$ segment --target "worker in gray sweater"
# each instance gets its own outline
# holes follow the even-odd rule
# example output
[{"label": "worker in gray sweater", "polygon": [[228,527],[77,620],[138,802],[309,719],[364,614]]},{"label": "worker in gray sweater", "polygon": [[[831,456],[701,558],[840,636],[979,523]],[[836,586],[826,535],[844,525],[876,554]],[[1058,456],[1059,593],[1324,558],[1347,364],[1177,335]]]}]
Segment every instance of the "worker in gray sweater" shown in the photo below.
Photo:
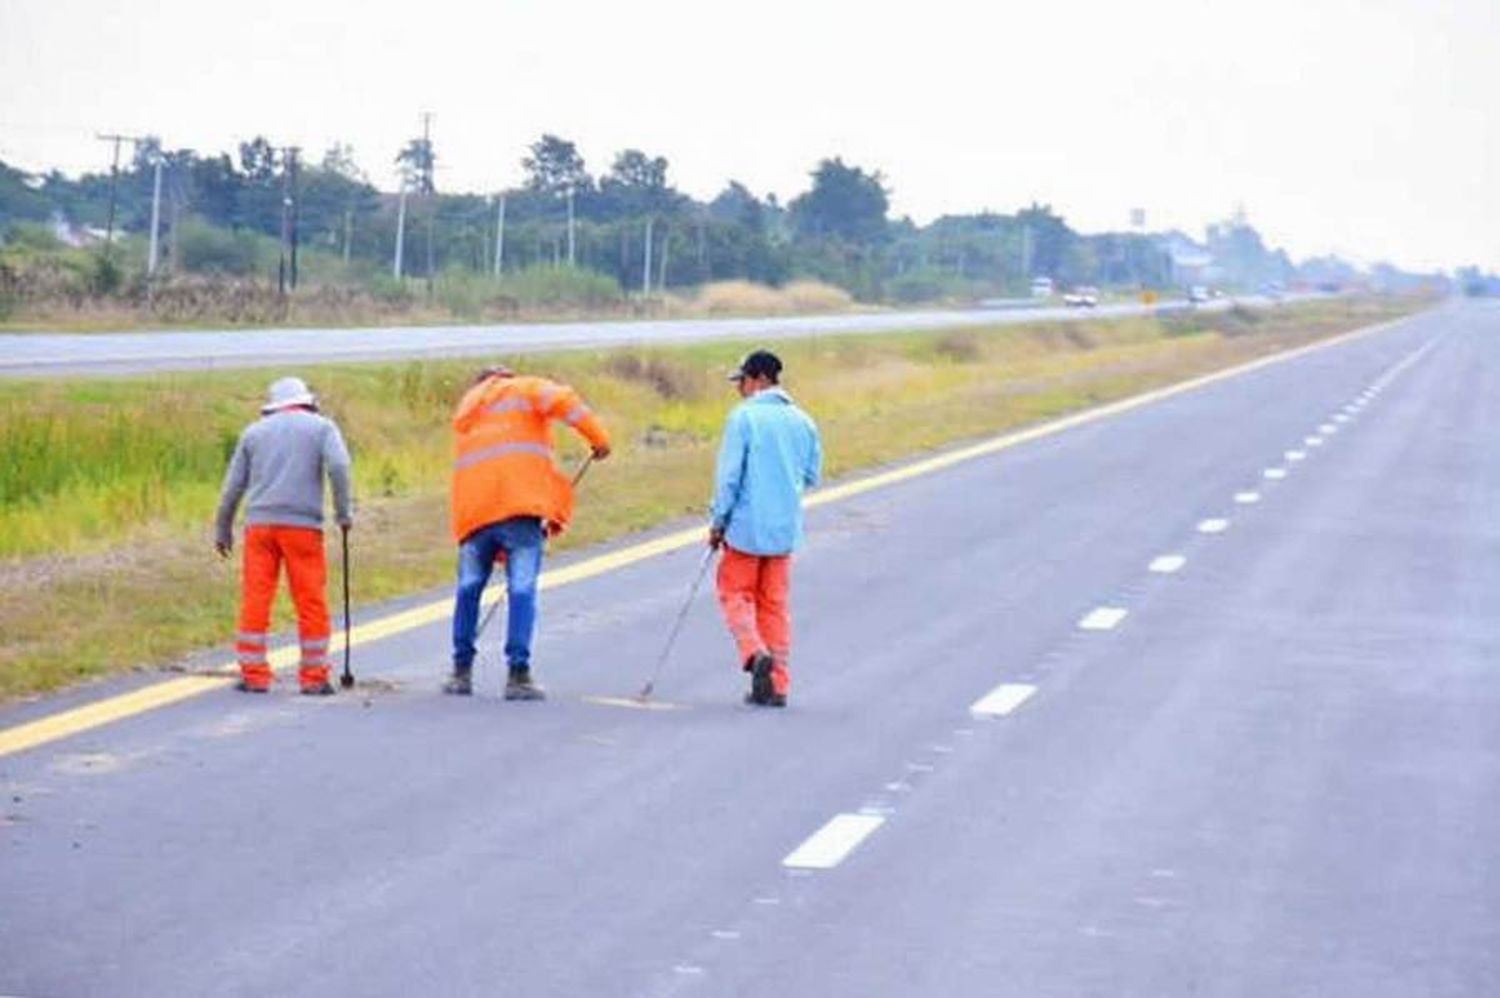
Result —
[{"label": "worker in gray sweater", "polygon": [[248,495],[242,567],[242,601],[235,646],[241,673],[240,689],[247,692],[268,692],[274,677],[267,658],[267,640],[280,569],[284,562],[297,617],[300,648],[299,686],[302,694],[325,695],[335,692],[329,680],[330,622],[325,593],[327,572],[322,529],[325,474],[332,487],[335,515],[343,532],[352,526],[350,458],[337,424],[319,413],[317,400],[300,378],[284,377],[271,385],[261,418],[243,431],[226,473],[216,517],[215,550],[227,558],[233,549],[233,524],[240,500]]}]

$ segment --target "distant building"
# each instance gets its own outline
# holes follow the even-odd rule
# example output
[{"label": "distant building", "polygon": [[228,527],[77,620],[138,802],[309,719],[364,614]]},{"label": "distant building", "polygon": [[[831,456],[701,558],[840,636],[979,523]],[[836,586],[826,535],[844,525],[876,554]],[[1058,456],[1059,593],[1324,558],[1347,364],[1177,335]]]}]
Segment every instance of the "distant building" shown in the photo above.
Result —
[{"label": "distant building", "polygon": [[1177,287],[1187,287],[1197,285],[1211,285],[1220,281],[1223,275],[1212,252],[1204,245],[1197,242],[1179,231],[1174,230],[1157,237],[1157,244],[1168,256],[1170,263],[1170,282]]},{"label": "distant building", "polygon": [[[60,211],[53,211],[49,223],[52,234],[61,244],[75,248],[84,248],[104,243],[107,230],[79,225],[66,218]],[[123,234],[117,230],[115,240],[119,240]]]}]

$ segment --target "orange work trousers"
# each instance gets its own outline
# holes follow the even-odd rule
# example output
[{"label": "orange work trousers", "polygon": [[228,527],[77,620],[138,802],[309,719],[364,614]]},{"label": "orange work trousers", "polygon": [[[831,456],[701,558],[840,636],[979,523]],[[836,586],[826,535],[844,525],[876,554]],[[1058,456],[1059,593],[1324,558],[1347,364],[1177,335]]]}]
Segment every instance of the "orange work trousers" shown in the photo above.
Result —
[{"label": "orange work trousers", "polygon": [[325,593],[327,572],[322,531],[315,528],[269,525],[250,525],[245,531],[242,570],[242,599],[238,633],[235,646],[243,680],[249,688],[268,689],[273,677],[267,658],[267,640],[281,566],[285,564],[298,624],[300,651],[299,684],[315,687],[328,681],[330,622]]},{"label": "orange work trousers", "polygon": [[791,628],[789,609],[790,555],[758,556],[739,551],[725,545],[717,573],[717,592],[724,618],[735,641],[741,664],[758,652],[767,651],[773,657],[772,681],[774,693],[787,696],[790,686],[789,659]]}]

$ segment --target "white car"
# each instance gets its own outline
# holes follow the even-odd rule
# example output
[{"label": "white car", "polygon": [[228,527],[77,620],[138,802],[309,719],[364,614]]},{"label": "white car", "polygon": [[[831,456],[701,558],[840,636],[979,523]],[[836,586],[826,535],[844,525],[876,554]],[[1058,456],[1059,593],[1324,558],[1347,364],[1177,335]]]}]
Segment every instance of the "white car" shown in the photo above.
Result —
[{"label": "white car", "polygon": [[1063,300],[1065,305],[1077,307],[1095,307],[1098,303],[1098,292],[1096,288],[1084,286],[1076,288],[1064,295]]}]

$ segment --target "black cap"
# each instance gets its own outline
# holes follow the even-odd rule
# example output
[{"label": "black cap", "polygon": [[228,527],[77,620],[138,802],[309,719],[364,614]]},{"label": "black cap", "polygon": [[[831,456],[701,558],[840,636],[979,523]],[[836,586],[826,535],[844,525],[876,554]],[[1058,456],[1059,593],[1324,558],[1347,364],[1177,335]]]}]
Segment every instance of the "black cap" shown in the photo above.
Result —
[{"label": "black cap", "polygon": [[783,364],[776,355],[766,350],[755,350],[745,356],[737,368],[729,376],[729,380],[736,381],[746,378],[767,377],[775,384],[778,380]]}]

